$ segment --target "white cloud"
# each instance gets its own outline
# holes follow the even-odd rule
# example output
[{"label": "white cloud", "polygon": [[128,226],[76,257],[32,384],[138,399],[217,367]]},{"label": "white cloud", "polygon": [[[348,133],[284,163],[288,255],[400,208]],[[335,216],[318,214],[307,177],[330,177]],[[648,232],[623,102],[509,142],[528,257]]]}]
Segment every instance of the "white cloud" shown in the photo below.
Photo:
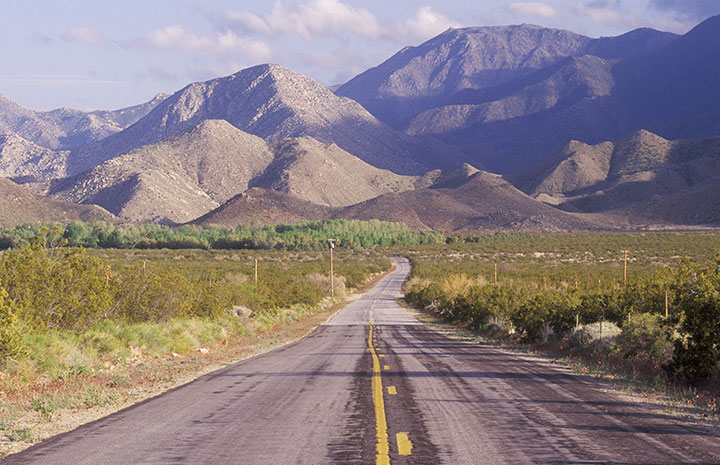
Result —
[{"label": "white cloud", "polygon": [[71,28],[62,35],[62,39],[67,42],[78,43],[88,45],[102,45],[106,43],[106,40],[101,32],[93,29],[77,27],[78,28]]},{"label": "white cloud", "polygon": [[242,11],[226,11],[226,18],[232,23],[242,28],[247,32],[271,36],[272,35],[287,34],[309,40],[318,36],[340,36],[349,34],[371,39],[380,36],[381,28],[375,16],[368,10],[356,7],[338,0],[310,0],[305,3],[296,3],[288,4],[282,1],[277,1],[270,12],[264,15],[259,15]]},{"label": "white cloud", "polygon": [[529,17],[554,18],[558,18],[558,12],[551,6],[547,4],[538,2],[516,2],[507,5],[506,9],[511,13],[516,16]]},{"label": "white cloud", "polygon": [[405,45],[412,44],[426,40],[446,30],[451,27],[459,27],[461,24],[428,6],[423,6],[419,8],[414,16],[403,21],[390,24],[386,29],[386,36]]},{"label": "white cloud", "polygon": [[198,34],[180,25],[172,25],[149,32],[136,45],[162,50],[172,50],[188,54],[200,54],[223,55],[231,53],[240,53],[251,60],[263,61],[269,59],[272,55],[272,50],[266,43],[247,37],[238,35],[231,31],[219,32],[213,35],[206,35]]},{"label": "white cloud", "polygon": [[595,7],[583,4],[576,4],[573,9],[578,14],[590,18],[594,23],[602,25],[613,25],[626,23],[618,12],[607,8]]}]

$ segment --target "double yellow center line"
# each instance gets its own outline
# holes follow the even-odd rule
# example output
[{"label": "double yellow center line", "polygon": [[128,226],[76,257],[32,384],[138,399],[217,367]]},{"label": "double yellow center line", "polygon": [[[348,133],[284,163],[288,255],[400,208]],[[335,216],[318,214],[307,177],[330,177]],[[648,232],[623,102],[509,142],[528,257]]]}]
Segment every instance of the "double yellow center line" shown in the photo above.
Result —
[{"label": "double yellow center line", "polygon": [[[376,465],[390,465],[389,452],[388,429],[384,402],[383,389],[380,360],[373,342],[373,337],[375,329],[373,323],[368,323],[370,327],[368,341],[368,345],[372,356],[373,364],[372,389],[372,396],[374,405],[376,421]],[[412,443],[408,438],[409,433],[405,432],[397,433],[398,453],[401,455],[411,455]],[[389,393],[395,395],[397,392],[394,386],[388,386]],[[384,367],[387,371],[390,367],[386,365]]]}]

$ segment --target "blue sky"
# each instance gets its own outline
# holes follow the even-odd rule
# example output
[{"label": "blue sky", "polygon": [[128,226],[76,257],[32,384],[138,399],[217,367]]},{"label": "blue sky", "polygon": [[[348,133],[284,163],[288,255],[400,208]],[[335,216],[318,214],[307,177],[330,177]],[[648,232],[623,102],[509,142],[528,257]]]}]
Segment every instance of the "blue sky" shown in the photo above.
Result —
[{"label": "blue sky", "polygon": [[4,65],[0,71],[0,92],[29,108],[45,110],[64,106],[87,110],[119,108],[147,101],[158,92],[172,93],[191,82],[226,75],[258,63],[275,62],[327,84],[340,83],[389,57],[403,46],[418,44],[451,27],[531,23],[571,30],[594,37],[620,34],[641,26],[682,33],[709,16],[720,14],[720,0],[546,0],[542,1],[376,0],[141,0],[104,1],[92,0],[0,0],[0,58]]}]

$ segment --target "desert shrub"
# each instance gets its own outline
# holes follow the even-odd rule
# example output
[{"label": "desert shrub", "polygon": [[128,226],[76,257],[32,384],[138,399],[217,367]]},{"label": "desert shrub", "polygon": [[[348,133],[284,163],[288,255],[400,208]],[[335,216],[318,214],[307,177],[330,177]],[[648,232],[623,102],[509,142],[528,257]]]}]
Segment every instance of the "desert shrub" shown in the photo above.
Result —
[{"label": "desert shrub", "polygon": [[628,321],[623,325],[621,333],[615,339],[615,343],[620,353],[626,358],[636,358],[649,361],[656,366],[667,363],[672,355],[672,344],[667,335],[662,319],[659,315],[644,313],[636,315],[631,315]]},{"label": "desert shrub", "polygon": [[593,341],[593,337],[590,331],[585,328],[581,327],[576,329],[571,332],[568,338],[568,343],[570,347],[577,349],[583,349],[588,347]]},{"label": "desert shrub", "polygon": [[553,302],[552,297],[546,294],[539,293],[532,296],[521,304],[517,310],[511,315],[511,320],[515,328],[517,328],[525,341],[530,342],[535,342],[543,340],[546,333],[545,326],[549,318]]},{"label": "desert shrub", "polygon": [[673,287],[674,295],[673,305],[680,313],[680,337],[676,338],[674,356],[668,367],[671,374],[692,383],[697,383],[712,376],[720,359],[720,254],[706,266],[702,267],[686,262],[681,265],[676,282]]},{"label": "desert shrub", "polygon": [[0,360],[9,357],[17,356],[23,352],[22,343],[22,337],[18,327],[18,319],[15,313],[12,303],[6,300],[7,296],[7,292],[2,288],[0,288]]},{"label": "desert shrub", "polygon": [[103,317],[112,305],[112,296],[107,276],[107,264],[95,257],[88,255],[83,249],[71,248],[47,248],[42,244],[37,242],[24,248],[5,253],[0,262],[0,281],[8,293],[8,300],[16,307],[18,317],[34,328],[40,329],[51,328],[78,328],[85,327]]}]

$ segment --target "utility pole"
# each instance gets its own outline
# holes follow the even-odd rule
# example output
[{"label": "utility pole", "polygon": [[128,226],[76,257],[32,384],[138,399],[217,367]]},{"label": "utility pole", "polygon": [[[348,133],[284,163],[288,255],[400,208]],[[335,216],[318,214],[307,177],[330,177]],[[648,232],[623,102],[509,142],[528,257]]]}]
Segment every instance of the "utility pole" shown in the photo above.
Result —
[{"label": "utility pole", "polygon": [[329,238],[328,240],[330,252],[330,286],[331,298],[334,298],[334,279],[333,256],[333,252],[335,245],[336,239]]},{"label": "utility pole", "polygon": [[625,249],[624,249],[620,251],[623,252],[624,256],[624,272],[623,277],[624,275],[624,282],[623,280],[625,287],[627,284],[627,263],[629,250]]},{"label": "utility pole", "polygon": [[258,279],[258,260],[259,259],[255,258],[254,265],[254,283],[257,287]]}]

